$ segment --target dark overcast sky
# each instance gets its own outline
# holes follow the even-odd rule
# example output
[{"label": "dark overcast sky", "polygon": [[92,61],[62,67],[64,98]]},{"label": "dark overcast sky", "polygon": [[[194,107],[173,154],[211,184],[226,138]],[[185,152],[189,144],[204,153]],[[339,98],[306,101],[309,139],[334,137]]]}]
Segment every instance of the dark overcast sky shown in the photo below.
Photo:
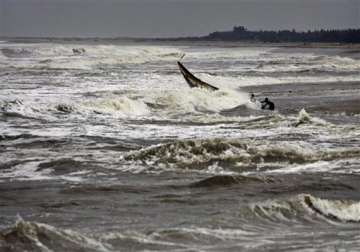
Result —
[{"label": "dark overcast sky", "polygon": [[325,28],[360,28],[360,0],[0,0],[0,36],[71,36],[84,37],[89,36],[110,37],[119,36],[124,37],[128,36],[135,37],[159,37],[203,35],[216,30],[230,30],[235,25],[243,25],[251,29],[296,29],[301,30]]}]

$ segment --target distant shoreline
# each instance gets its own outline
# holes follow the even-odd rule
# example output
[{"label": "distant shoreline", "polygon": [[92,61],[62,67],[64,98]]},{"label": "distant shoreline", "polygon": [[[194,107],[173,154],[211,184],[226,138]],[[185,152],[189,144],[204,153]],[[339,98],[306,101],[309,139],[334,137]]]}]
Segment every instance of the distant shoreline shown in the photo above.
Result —
[{"label": "distant shoreline", "polygon": [[360,45],[360,29],[347,29],[335,30],[337,29],[327,30],[322,29],[320,30],[296,31],[295,29],[291,30],[276,30],[278,31],[264,30],[252,31],[242,26],[234,26],[232,30],[228,31],[216,31],[203,36],[148,38],[134,37],[45,37],[0,37],[1,40],[12,42],[36,43],[47,42],[74,42],[79,43],[83,42],[104,43],[122,43],[126,42],[159,43],[177,44],[186,43],[199,44],[203,43],[216,45],[220,43],[225,45],[244,46],[266,46],[289,47],[317,48],[321,47],[330,48],[358,48]]}]

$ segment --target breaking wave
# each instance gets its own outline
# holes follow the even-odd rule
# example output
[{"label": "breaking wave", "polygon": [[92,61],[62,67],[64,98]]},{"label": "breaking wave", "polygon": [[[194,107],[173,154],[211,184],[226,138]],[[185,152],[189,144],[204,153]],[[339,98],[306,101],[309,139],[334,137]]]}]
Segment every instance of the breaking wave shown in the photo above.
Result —
[{"label": "breaking wave", "polygon": [[121,117],[144,116],[150,113],[149,107],[142,100],[136,99],[132,99],[125,96],[118,98],[113,98],[98,100],[94,102],[83,103],[83,107],[87,108],[91,108],[94,112],[102,114],[115,114]]},{"label": "breaking wave", "polygon": [[61,118],[63,118],[62,115],[71,114],[81,114],[86,116],[92,113],[101,114],[110,114],[114,116],[125,117],[134,117],[147,115],[151,112],[149,108],[141,99],[134,99],[123,96],[124,97],[114,98],[100,99],[90,102],[77,103],[71,102],[52,103],[51,102],[40,104],[29,101],[17,100],[19,99],[4,101],[0,101],[0,114],[10,117],[16,117],[33,119],[54,120]]},{"label": "breaking wave", "polygon": [[25,62],[17,61],[12,61],[11,64],[16,67],[31,66],[35,68],[64,69],[91,69],[95,66],[126,64],[138,64],[157,61],[165,61],[169,60],[174,61],[178,59],[183,53],[178,49],[174,47],[142,46],[135,46],[125,45],[121,46],[109,45],[85,45],[81,47],[69,44],[68,45],[48,44],[44,43],[39,46],[31,44],[0,48],[1,54],[8,58],[20,58],[27,57],[30,61]]},{"label": "breaking wave", "polygon": [[84,251],[99,252],[122,251],[142,251],[146,250],[159,251],[167,251],[177,249],[189,251],[202,247],[207,248],[210,244],[215,245],[219,242],[230,239],[238,239],[245,235],[254,235],[254,233],[238,229],[214,229],[201,227],[177,228],[173,228],[161,229],[144,233],[133,231],[103,233],[95,237],[91,235],[84,235],[71,230],[57,228],[46,224],[24,221],[20,218],[14,226],[10,227],[6,230],[0,231],[0,250],[11,251],[40,251],[44,252],[57,251]]},{"label": "breaking wave", "polygon": [[[247,104],[250,98],[247,93],[228,90],[212,92],[202,89],[193,88],[195,89],[183,88],[185,89],[170,91],[152,91],[145,94],[142,91],[141,95],[136,93],[132,95],[116,97],[111,96],[107,98],[98,99],[94,101],[84,102],[79,106],[74,106],[70,104],[60,104],[56,105],[56,109],[61,112],[68,113],[78,110],[87,113],[95,112],[99,114],[111,114],[123,117],[128,117],[157,116],[160,120],[165,116],[170,119],[179,118],[184,119],[184,115],[191,115],[193,116],[201,114],[211,121],[217,121],[221,120],[230,121],[235,119],[226,118],[218,113],[224,110]],[[198,122],[202,118],[190,117]],[[236,122],[240,119],[236,117]]]},{"label": "breaking wave", "polygon": [[307,206],[315,212],[327,218],[343,222],[360,222],[360,202],[347,200],[330,200],[317,198],[310,195],[304,195],[304,201]]},{"label": "breaking wave", "polygon": [[[84,234],[72,230],[59,228],[46,224],[18,219],[14,225],[0,231],[0,250],[9,251],[102,251],[115,251],[131,249],[138,251],[143,250],[170,250],[174,249],[191,250],[198,248],[222,248],[216,246],[225,241],[230,242],[234,245],[241,246],[250,245],[255,246],[254,241],[260,235],[259,241],[262,245],[261,239],[268,234],[268,229],[275,228],[268,226],[269,222],[276,224],[278,228],[289,223],[298,223],[298,228],[309,223],[324,223],[337,226],[360,222],[360,202],[351,200],[325,199],[308,194],[300,194],[286,198],[252,203],[241,208],[238,217],[244,219],[244,226],[236,228],[223,228],[194,226],[186,227],[179,227],[150,230],[146,232],[128,231],[119,232],[115,231],[102,233]],[[252,226],[246,225],[246,219],[252,222]],[[265,227],[262,222],[266,223]]]},{"label": "breaking wave", "polygon": [[2,48],[1,50],[0,48],[1,53],[5,56],[9,58],[15,58],[28,57],[32,55],[32,51],[28,49],[22,48]]},{"label": "breaking wave", "polygon": [[298,114],[298,117],[296,118],[296,122],[293,123],[292,126],[297,127],[304,124],[308,124],[323,125],[329,125],[329,123],[322,119],[315,117],[313,117],[309,114],[307,112],[303,107]]},{"label": "breaking wave", "polygon": [[344,222],[342,223],[360,222],[360,202],[349,200],[337,200],[323,199],[307,194],[299,194],[288,199],[278,200],[270,200],[263,202],[250,204],[250,209],[254,214],[262,219],[279,220],[287,221],[298,218],[305,219],[309,216],[313,218],[317,216],[323,218],[331,222]]},{"label": "breaking wave", "polygon": [[39,106],[37,107],[32,104],[29,103],[21,100],[15,99],[16,100],[0,101],[0,113],[1,113],[6,116],[15,117],[27,118],[34,119],[51,120],[55,118],[45,112],[49,109],[48,108],[44,108]]},{"label": "breaking wave", "polygon": [[247,104],[249,98],[246,93],[231,91],[210,92],[200,89],[186,89],[179,91],[172,91],[154,92],[141,96],[137,94],[117,96],[113,95],[106,97],[92,100],[72,101],[49,101],[44,100],[40,103],[36,101],[16,99],[12,100],[0,100],[0,115],[23,118],[45,120],[51,121],[58,120],[65,120],[68,116],[85,118],[92,114],[105,115],[109,115],[116,118],[141,118],[146,117],[161,120],[166,116],[167,120],[181,120],[182,122],[205,123],[251,120],[253,118],[221,116],[220,112],[224,110],[233,108],[242,104]]},{"label": "breaking wave", "polygon": [[180,90],[174,91],[170,91],[156,92],[151,96],[149,101],[166,108],[167,110],[180,111],[192,112],[197,111],[205,111],[218,112],[222,110],[233,108],[240,105],[245,104],[249,101],[249,97],[247,93],[234,91],[235,90],[225,90],[215,92],[202,89],[195,88],[191,89],[187,88]]},{"label": "breaking wave", "polygon": [[[212,65],[205,71],[216,75],[211,75],[204,73],[196,73],[201,79],[213,81],[217,84],[225,84],[232,87],[284,83],[344,81],[359,80],[357,73],[360,69],[360,62],[354,59],[336,56],[318,56],[307,53],[292,54],[291,58],[288,54],[270,53],[275,48],[237,48],[231,51],[225,48],[214,48],[210,51],[187,51],[187,47],[166,46],[136,45],[89,45],[67,44],[62,45],[58,44],[43,43],[41,44],[21,44],[2,47],[0,55],[12,61],[5,64],[15,67],[41,69],[90,70],[89,75],[93,73],[94,68],[105,69],[109,66],[117,68],[121,65],[139,64],[157,62],[176,62],[186,51],[188,60],[199,62],[217,60],[225,64],[225,72]],[[26,58],[25,60],[17,58]]]},{"label": "breaking wave", "polygon": [[150,165],[160,164],[166,167],[171,167],[175,166],[200,170],[214,163],[223,163],[235,170],[242,169],[256,169],[257,165],[264,164],[271,164],[275,163],[284,165],[289,164],[303,164],[315,162],[323,160],[329,161],[339,159],[351,158],[360,156],[360,149],[353,148],[349,149],[328,150],[316,149],[313,145],[302,142],[295,142],[291,143],[287,142],[250,141],[238,139],[202,139],[198,140],[181,140],[170,143],[153,146],[137,151],[131,152],[123,158],[129,161],[138,161]]},{"label": "breaking wave", "polygon": [[91,238],[70,230],[59,229],[49,225],[35,222],[29,222],[19,219],[14,226],[0,233],[0,249],[7,251],[60,251],[111,251],[110,249],[95,239]]}]

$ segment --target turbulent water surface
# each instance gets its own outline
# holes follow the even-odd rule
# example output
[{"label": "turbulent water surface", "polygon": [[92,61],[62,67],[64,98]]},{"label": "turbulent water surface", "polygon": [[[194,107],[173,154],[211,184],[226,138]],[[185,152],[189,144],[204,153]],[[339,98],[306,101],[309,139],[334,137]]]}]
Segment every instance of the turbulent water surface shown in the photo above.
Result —
[{"label": "turbulent water surface", "polygon": [[[333,251],[360,251],[360,126],[360,62],[359,51],[347,49],[252,47],[221,44],[207,45],[172,45],[135,43],[95,43],[11,42],[1,41],[0,49],[0,251]],[[218,87],[216,92],[189,88],[179,72],[175,62],[186,52],[183,63],[200,78]],[[276,112],[262,111],[248,100],[252,91],[260,99],[268,97],[276,104]]]}]

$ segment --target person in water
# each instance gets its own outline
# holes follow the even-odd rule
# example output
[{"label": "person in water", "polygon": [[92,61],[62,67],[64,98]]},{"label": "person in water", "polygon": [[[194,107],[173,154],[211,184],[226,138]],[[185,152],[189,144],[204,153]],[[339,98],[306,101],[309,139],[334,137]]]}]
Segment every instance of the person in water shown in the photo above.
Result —
[{"label": "person in water", "polygon": [[250,101],[254,103],[256,102],[256,99],[254,94],[252,93],[250,97]]},{"label": "person in water", "polygon": [[275,106],[273,102],[271,102],[267,97],[262,101],[261,102],[261,109],[268,110],[274,110],[275,108]]}]

